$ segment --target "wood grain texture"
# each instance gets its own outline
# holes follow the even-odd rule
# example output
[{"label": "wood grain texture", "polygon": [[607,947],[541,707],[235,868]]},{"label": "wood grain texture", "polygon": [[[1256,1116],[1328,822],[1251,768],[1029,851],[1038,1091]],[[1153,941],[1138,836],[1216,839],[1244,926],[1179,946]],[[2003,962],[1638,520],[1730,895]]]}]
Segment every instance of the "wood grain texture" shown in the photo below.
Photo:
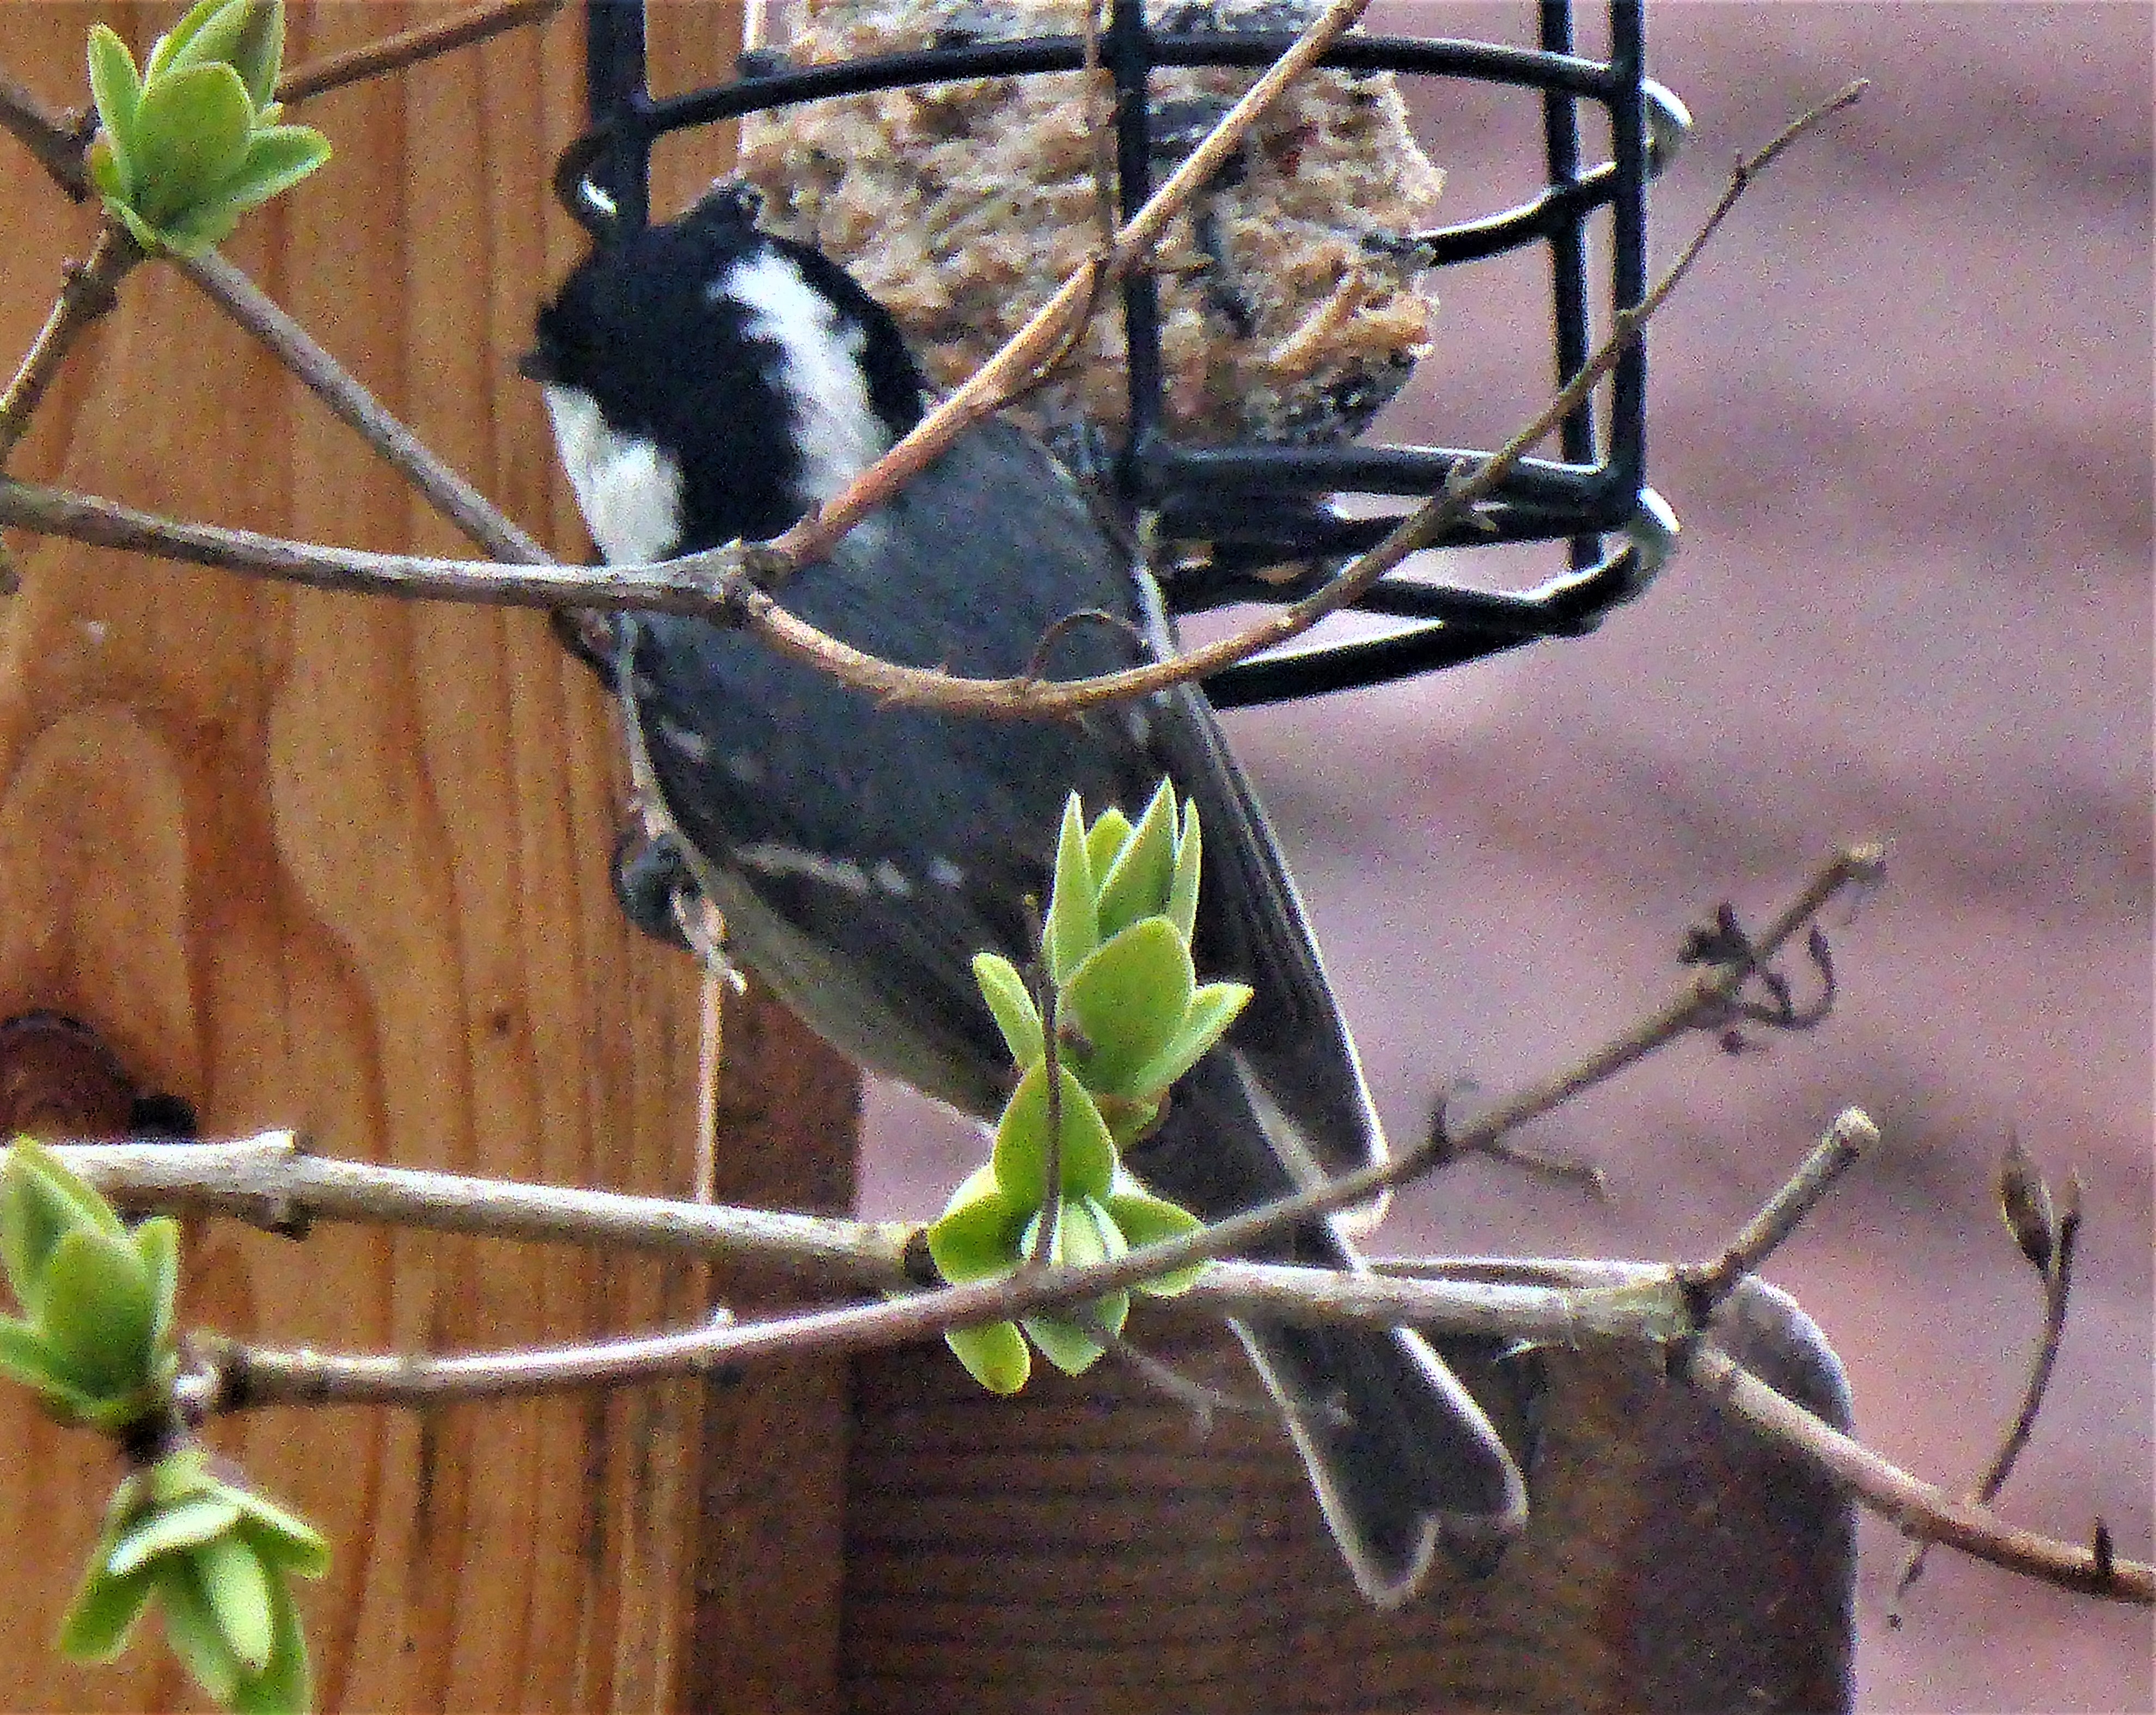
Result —
[{"label": "wood grain texture", "polygon": [[[847,1489],[850,1368],[843,1359],[778,1361],[714,1379],[707,1386],[698,1510],[701,1525],[679,1707],[752,1715],[818,1715],[840,1708],[840,1604]],[[723,1200],[841,1212],[854,1204],[853,1144],[859,1125],[859,1083],[849,1068],[768,996],[756,990],[726,1006],[724,1058],[718,1104],[717,1196]],[[735,1306],[775,1307],[799,1301],[761,1281],[720,1275],[717,1296]]]},{"label": "wood grain texture", "polygon": [[[52,1007],[90,1022],[142,1083],[186,1097],[213,1132],[291,1124],[330,1150],[429,1167],[680,1195],[690,1190],[697,1016],[694,970],[624,928],[605,875],[620,781],[605,701],[534,614],[337,598],[18,539],[24,589],[0,611],[0,1011]],[[264,1414],[214,1436],[254,1478],[319,1521],[337,1547],[331,1578],[305,1595],[326,1707],[672,1707],[683,1694],[706,1393],[689,1384],[608,1395],[409,1413]],[[583,124],[582,23],[573,7],[551,24],[306,106],[337,152],[316,181],[244,225],[228,251],[442,453],[563,553],[586,552],[531,388],[513,376],[538,294],[578,243],[544,188],[554,154]],[[390,474],[168,269],[147,267],[59,380],[14,468],[182,515],[357,545],[465,551]],[[187,1232],[187,1323],[324,1347],[455,1350],[693,1320],[706,1301],[681,1271],[533,1247],[326,1230],[299,1246],[206,1222]],[[11,1708],[127,1708],[192,1704],[196,1696],[154,1643],[114,1670],[74,1670],[47,1648],[115,1468],[98,1441],[48,1426],[12,1398],[0,1401],[0,1436],[16,1478],[0,1487],[0,1540],[12,1624],[0,1632],[0,1678]],[[0,347],[21,351],[95,217],[67,206],[10,143]],[[81,100],[86,27],[105,15],[142,51],[175,8],[11,7],[0,55],[49,100]],[[289,64],[375,37],[452,8],[350,3],[292,8]],[[759,1167],[764,1194],[789,1201],[788,1173]],[[832,1383],[808,1390],[835,1419]]]},{"label": "wood grain texture", "polygon": [[[1456,1570],[1399,1614],[1377,1614],[1353,1591],[1282,1433],[1263,1410],[1225,1412],[1202,1435],[1185,1409],[1110,1366],[1078,1382],[1050,1374],[1014,1400],[988,1397],[937,1348],[859,1359],[847,1543],[846,1649],[850,1707],[861,1715],[963,1708],[973,1715],[1467,1715],[1467,1712],[1808,1711],[1846,1709],[1853,1514],[1812,1482],[1717,1420],[1697,1396],[1666,1385],[1650,1353],[1604,1345],[1466,1372],[1528,1462],[1533,1508],[1527,1533],[1486,1574]],[[1156,1315],[1136,1324],[1148,1349],[1246,1400],[1255,1388],[1225,1337]],[[1769,1304],[1748,1335],[1753,1358],[1789,1391],[1835,1410],[1839,1394],[1804,1368],[1815,1349]]]}]

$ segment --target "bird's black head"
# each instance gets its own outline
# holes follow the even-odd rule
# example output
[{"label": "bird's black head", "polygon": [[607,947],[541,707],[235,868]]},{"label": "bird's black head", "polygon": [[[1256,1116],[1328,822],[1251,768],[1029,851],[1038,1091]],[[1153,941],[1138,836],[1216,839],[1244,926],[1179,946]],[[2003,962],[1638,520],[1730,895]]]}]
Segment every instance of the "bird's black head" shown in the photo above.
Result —
[{"label": "bird's black head", "polygon": [[536,344],[520,367],[545,386],[561,453],[593,537],[610,561],[630,561],[777,535],[837,491],[921,419],[925,382],[891,318],[827,257],[756,228],[751,200],[722,186],[674,223],[621,233],[597,246],[537,314]]}]

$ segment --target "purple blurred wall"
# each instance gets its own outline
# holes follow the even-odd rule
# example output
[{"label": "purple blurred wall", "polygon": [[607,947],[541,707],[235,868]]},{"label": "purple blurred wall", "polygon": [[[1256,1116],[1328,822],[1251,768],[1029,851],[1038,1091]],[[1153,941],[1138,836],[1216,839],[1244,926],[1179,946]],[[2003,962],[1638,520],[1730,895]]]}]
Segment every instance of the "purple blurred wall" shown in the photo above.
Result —
[{"label": "purple blurred wall", "polygon": [[[1687,1042],[1537,1129],[1536,1144],[1593,1155],[1615,1180],[1608,1206],[1472,1164],[1402,1195],[1382,1238],[1389,1250],[1669,1257],[1709,1252],[1784,1174],[1842,1103],[1869,1108],[1887,1141],[1774,1262],[1847,1364],[1866,1438],[1920,1474],[1958,1485],[1981,1465],[2018,1395],[2038,1298],[1991,1209],[1989,1168],[2010,1132],[2088,1190],[2078,1294],[2055,1393],[2005,1503],[2017,1521],[2075,1535],[2101,1513],[2125,1553],[2147,1557],[2151,1542],[2151,11],[2143,6],[1666,5],[1651,14],[1651,64],[1697,115],[1695,143],[1656,194],[1656,249],[1671,254],[1719,192],[1729,160],[1852,76],[1873,79],[1867,99],[1762,182],[1654,329],[1651,479],[1685,521],[1684,548],[1657,588],[1599,634],[1419,684],[1235,719],[1235,734],[1291,851],[1389,1124],[1412,1135],[1439,1091],[1466,1080],[1492,1093],[1563,1062],[1667,993],[1679,932],[1727,896],[1755,915],[1775,906],[1835,840],[1876,834],[1891,842],[1888,884],[1830,925],[1846,994],[1825,1028],[1736,1059]],[[1884,1623],[1898,1544],[1868,1529],[1861,1599],[1861,1706],[1874,1711],[2144,1711],[2156,1705],[2147,1615],[2069,1600],[1946,1554],[1935,1557],[1898,1632]],[[1496,265],[1445,283],[1438,347],[1383,428],[1394,437],[1493,445],[1532,405],[1543,348],[1518,320],[1537,277]],[[1417,95],[1427,147],[1449,173],[1445,218],[1489,211],[1522,191],[1536,135],[1532,109],[1438,90]],[[871,1212],[921,1212],[956,1177],[968,1144],[903,1093],[877,1093],[865,1195]],[[1526,40],[1525,8],[1395,4],[1379,28]]]}]

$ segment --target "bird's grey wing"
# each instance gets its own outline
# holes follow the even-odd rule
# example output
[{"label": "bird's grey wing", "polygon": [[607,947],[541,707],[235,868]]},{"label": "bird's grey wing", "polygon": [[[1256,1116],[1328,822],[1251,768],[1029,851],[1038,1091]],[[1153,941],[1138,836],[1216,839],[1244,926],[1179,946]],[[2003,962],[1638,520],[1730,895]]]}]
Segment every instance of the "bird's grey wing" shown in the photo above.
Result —
[{"label": "bird's grey wing", "polygon": [[[1028,927],[1018,902],[1045,894],[1046,872],[1037,858],[1041,817],[962,798],[964,760],[933,724],[848,697],[834,723],[830,681],[743,637],[697,621],[648,615],[633,626],[632,708],[663,802],[683,838],[698,885],[721,913],[730,954],[757,975],[817,1032],[856,1062],[978,1116],[995,1111],[1006,1059],[970,973],[973,955],[992,947],[1023,960]],[[719,708],[699,687],[725,687]]]},{"label": "bird's grey wing", "polygon": [[[1056,824],[1067,792],[1078,790],[1089,806],[1141,804],[1160,776],[1136,746],[1128,711],[1108,710],[1080,722],[999,721],[882,705],[742,633],[694,619],[644,614],[630,622],[624,689],[663,799],[685,839],[714,873],[697,878],[727,918],[730,945],[820,1034],[858,1062],[983,1117],[999,1106],[1008,1059],[971,975],[973,955],[992,949],[1024,965],[1033,953],[1032,909],[1045,909]],[[993,677],[1040,668],[1071,676],[1126,664],[1138,657],[1128,570],[1057,466],[1019,431],[993,423],[972,433],[823,562],[803,569],[780,592],[787,607],[836,637],[904,663]],[[1079,612],[1101,612],[1110,622],[1057,627]]]},{"label": "bird's grey wing", "polygon": [[1297,1183],[1352,1170],[1383,1155],[1382,1134],[1349,1032],[1337,1005],[1303,907],[1263,810],[1229,750],[1215,715],[1198,692],[1185,688],[1153,703],[1152,747],[1199,806],[1205,858],[1194,956],[1206,980],[1236,979],[1251,984],[1255,996],[1227,1040],[1258,1107],[1278,1110],[1265,1116],[1277,1149],[1308,1157],[1283,1162]]}]

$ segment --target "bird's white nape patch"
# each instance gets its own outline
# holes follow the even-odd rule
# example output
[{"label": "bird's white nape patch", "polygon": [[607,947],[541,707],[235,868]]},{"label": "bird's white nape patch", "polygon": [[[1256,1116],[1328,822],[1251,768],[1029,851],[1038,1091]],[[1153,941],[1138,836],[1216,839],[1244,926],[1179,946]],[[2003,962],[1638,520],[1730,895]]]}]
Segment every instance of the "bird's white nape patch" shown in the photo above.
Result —
[{"label": "bird's white nape patch", "polygon": [[842,315],[791,259],[767,248],[735,265],[710,289],[713,297],[728,297],[749,312],[747,330],[751,337],[774,342],[782,355],[774,380],[793,404],[794,435],[803,464],[798,500],[805,511],[823,506],[893,444],[888,427],[873,407],[861,359],[867,341],[864,329]]},{"label": "bird's white nape patch", "polygon": [[596,401],[582,388],[549,384],[543,388],[560,458],[591,535],[609,563],[637,565],[669,558],[681,539],[683,479],[678,462],[652,442],[619,432],[608,423]]}]

